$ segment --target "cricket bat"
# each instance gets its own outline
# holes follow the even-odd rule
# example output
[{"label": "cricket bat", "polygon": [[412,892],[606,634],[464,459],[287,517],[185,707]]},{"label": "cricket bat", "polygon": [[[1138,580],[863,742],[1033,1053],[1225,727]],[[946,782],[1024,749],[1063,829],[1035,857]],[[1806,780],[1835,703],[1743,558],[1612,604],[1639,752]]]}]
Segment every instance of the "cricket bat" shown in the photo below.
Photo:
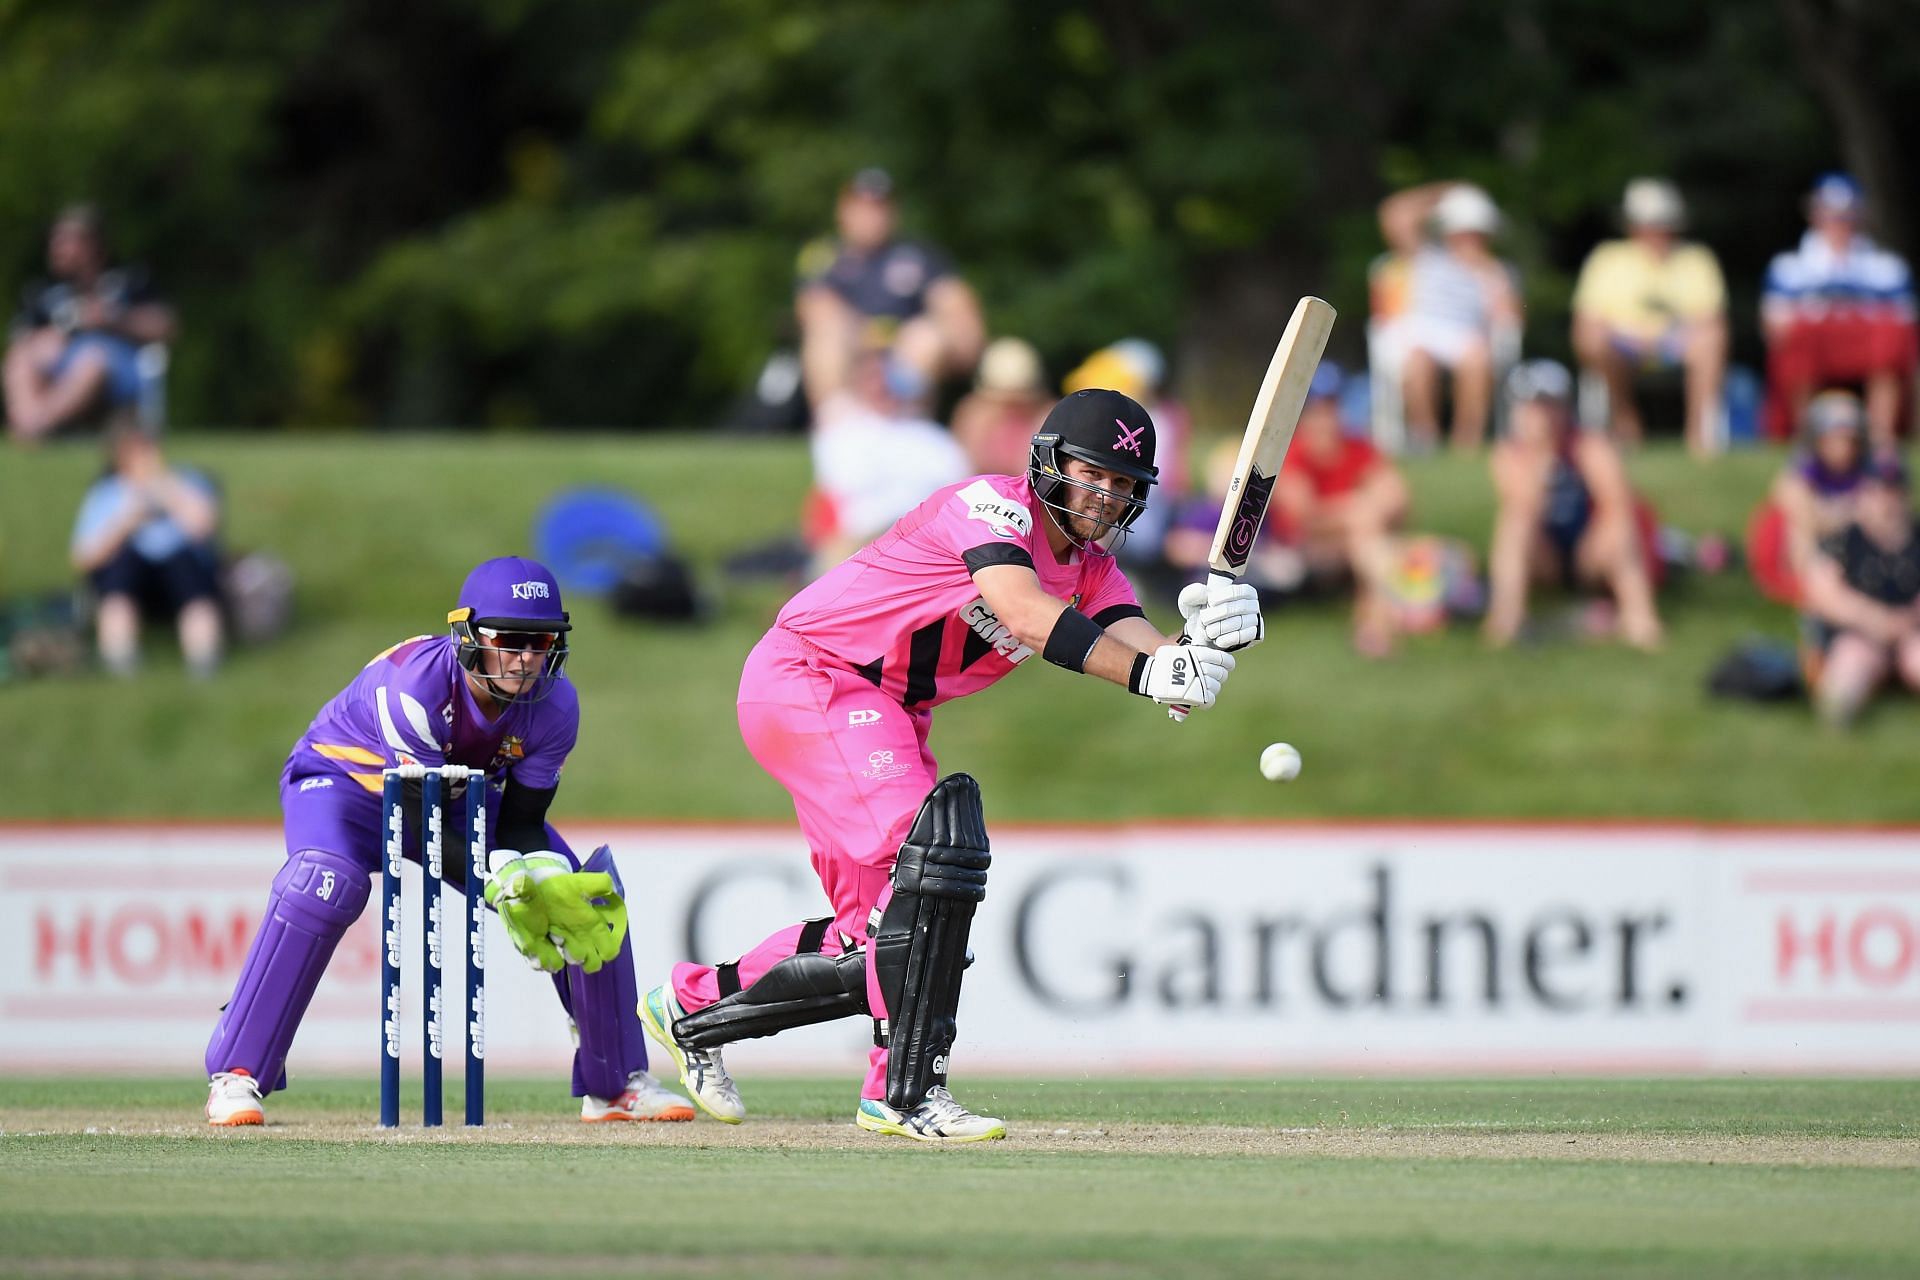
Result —
[{"label": "cricket bat", "polygon": [[[1271,360],[1253,406],[1222,507],[1208,559],[1211,585],[1229,583],[1244,573],[1270,502],[1276,478],[1285,460],[1301,411],[1336,317],[1335,309],[1323,299],[1310,296],[1300,299]],[[1168,709],[1175,720],[1183,720],[1190,709],[1176,706]]]}]

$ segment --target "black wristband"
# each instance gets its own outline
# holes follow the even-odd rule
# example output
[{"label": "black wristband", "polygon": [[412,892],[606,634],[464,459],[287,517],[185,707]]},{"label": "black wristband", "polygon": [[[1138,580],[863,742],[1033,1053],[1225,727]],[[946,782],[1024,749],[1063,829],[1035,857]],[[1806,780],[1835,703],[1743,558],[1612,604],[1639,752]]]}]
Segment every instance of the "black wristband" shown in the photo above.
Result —
[{"label": "black wristband", "polygon": [[1079,610],[1069,607],[1060,614],[1049,634],[1043,652],[1043,657],[1049,662],[1075,672],[1084,672],[1087,659],[1105,630]]},{"label": "black wristband", "polygon": [[1149,655],[1144,652],[1138,652],[1134,659],[1129,678],[1128,685],[1130,692],[1144,696],[1145,692],[1143,686],[1146,671],[1149,661]]}]

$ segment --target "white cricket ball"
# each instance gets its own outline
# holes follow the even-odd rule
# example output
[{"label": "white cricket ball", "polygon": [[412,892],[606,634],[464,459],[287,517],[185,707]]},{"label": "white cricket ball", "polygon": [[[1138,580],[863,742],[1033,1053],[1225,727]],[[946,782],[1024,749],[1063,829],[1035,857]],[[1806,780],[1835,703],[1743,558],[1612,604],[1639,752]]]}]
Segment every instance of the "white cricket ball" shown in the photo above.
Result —
[{"label": "white cricket ball", "polygon": [[1276,742],[1266,747],[1260,757],[1260,771],[1267,780],[1277,782],[1290,781],[1299,775],[1302,765],[1302,759],[1297,749],[1288,743]]}]

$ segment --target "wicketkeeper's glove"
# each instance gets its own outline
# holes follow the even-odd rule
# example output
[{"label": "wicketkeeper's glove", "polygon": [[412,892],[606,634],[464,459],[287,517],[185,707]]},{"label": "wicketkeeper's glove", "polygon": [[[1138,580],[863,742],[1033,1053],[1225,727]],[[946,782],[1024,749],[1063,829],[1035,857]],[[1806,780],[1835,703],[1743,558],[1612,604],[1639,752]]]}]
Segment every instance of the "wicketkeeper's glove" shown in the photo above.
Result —
[{"label": "wicketkeeper's glove", "polygon": [[496,909],[515,948],[535,967],[551,973],[572,962],[591,975],[617,955],[627,929],[627,910],[607,872],[575,872],[566,859],[550,851],[522,855],[510,850],[497,850],[490,856],[491,872],[484,891],[486,900]]}]

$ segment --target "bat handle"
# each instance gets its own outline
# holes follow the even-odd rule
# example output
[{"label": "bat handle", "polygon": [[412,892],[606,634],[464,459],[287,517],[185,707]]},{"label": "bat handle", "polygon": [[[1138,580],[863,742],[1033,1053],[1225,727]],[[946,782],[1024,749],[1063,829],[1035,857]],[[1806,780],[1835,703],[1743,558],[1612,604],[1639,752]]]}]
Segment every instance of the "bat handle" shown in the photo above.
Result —
[{"label": "bat handle", "polygon": [[[1210,587],[1227,587],[1237,581],[1237,575],[1211,571],[1208,579]],[[1184,723],[1193,710],[1190,706],[1180,705],[1170,705],[1167,710],[1170,719],[1176,723]]]}]

